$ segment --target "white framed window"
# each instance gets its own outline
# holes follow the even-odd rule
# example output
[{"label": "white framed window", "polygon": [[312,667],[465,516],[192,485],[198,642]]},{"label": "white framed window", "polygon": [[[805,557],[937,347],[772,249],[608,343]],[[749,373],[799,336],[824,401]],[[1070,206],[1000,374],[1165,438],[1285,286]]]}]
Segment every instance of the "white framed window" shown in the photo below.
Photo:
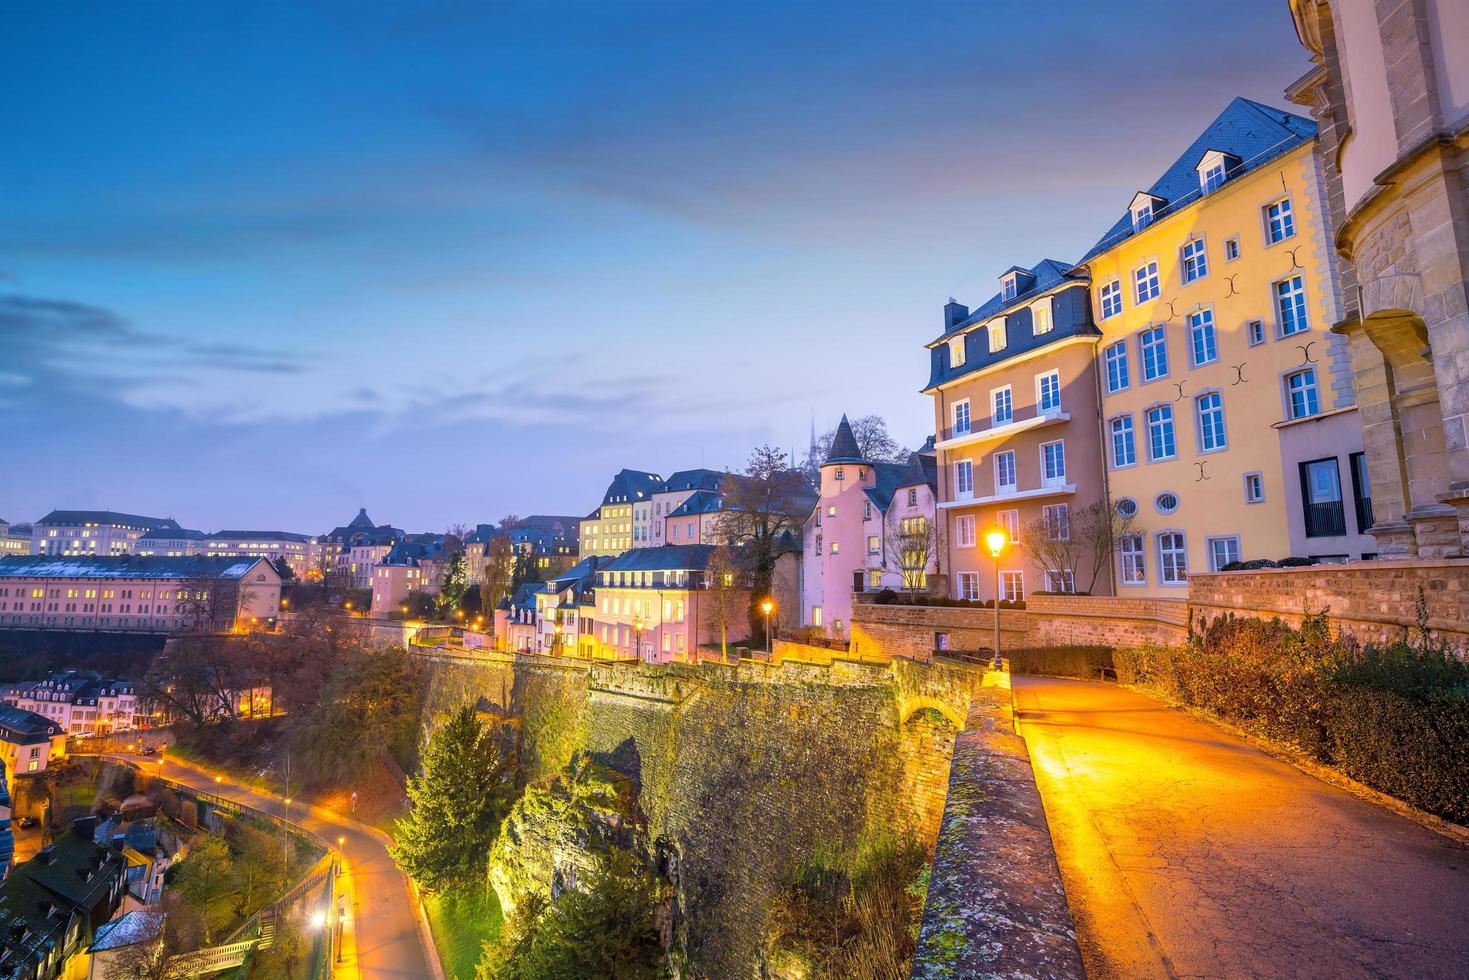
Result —
[{"label": "white framed window", "polygon": [[1240,256],[1240,245],[1238,237],[1231,237],[1224,242],[1224,255],[1226,262],[1231,262],[1237,260]]},{"label": "white framed window", "polygon": [[1013,422],[1013,403],[1011,386],[1007,385],[991,391],[991,426],[997,426]]},{"label": "white framed window", "polygon": [[1046,297],[1032,304],[1031,309],[1033,335],[1041,335],[1049,332],[1053,329],[1052,310],[1052,302],[1050,297]]},{"label": "white framed window", "polygon": [[1255,319],[1247,322],[1246,330],[1247,334],[1247,341],[1250,346],[1258,346],[1264,343],[1266,338],[1266,333],[1263,320]]},{"label": "white framed window", "polygon": [[823,610],[821,606],[813,606],[811,610],[811,624],[816,627],[821,627],[823,624]]},{"label": "white framed window", "polygon": [[1225,182],[1227,174],[1227,166],[1223,158],[1217,160],[1201,172],[1201,191],[1205,194],[1212,192]]},{"label": "white framed window", "polygon": [[1182,586],[1187,583],[1187,558],[1184,532],[1179,531],[1167,531],[1158,533],[1156,537],[1158,553],[1159,580],[1162,585]]},{"label": "white framed window", "polygon": [[970,496],[973,492],[973,465],[971,460],[966,459],[958,461],[955,465],[955,491],[958,496]]},{"label": "white framed window", "polygon": [[1114,278],[1100,285],[1098,292],[1099,304],[1102,320],[1122,313],[1122,293],[1119,279]]},{"label": "white framed window", "polygon": [[1155,508],[1159,513],[1167,515],[1177,511],[1179,504],[1179,500],[1176,494],[1171,491],[1164,491],[1155,496]]},{"label": "white framed window", "polygon": [[1280,336],[1285,337],[1308,330],[1309,326],[1303,277],[1296,274],[1274,284],[1273,288],[1276,304]]},{"label": "white framed window", "polygon": [[995,454],[995,464],[996,490],[997,494],[1013,493],[1016,489],[1016,476],[1015,453],[1012,449]]},{"label": "white framed window", "polygon": [[1053,541],[1070,541],[1069,505],[1064,503],[1049,505],[1044,505],[1042,512],[1042,519],[1047,539]]},{"label": "white framed window", "polygon": [[1051,592],[1067,594],[1075,594],[1074,574],[1070,568],[1061,570],[1046,570],[1046,589]]},{"label": "white framed window", "polygon": [[956,598],[963,600],[976,600],[980,599],[979,588],[979,572],[958,572],[956,586]]},{"label": "white framed window", "polygon": [[1160,291],[1160,284],[1157,261],[1148,262],[1134,270],[1134,279],[1136,303],[1141,304],[1158,296]]},{"label": "white framed window", "polygon": [[1006,533],[1009,543],[1016,544],[1020,542],[1020,531],[1019,510],[1000,510],[996,516],[999,527]]},{"label": "white framed window", "polygon": [[1172,407],[1168,405],[1159,405],[1148,409],[1146,414],[1149,440],[1149,462],[1155,462],[1176,458],[1176,442]]},{"label": "white framed window", "polygon": [[966,360],[965,338],[962,336],[951,339],[948,343],[950,358],[950,367],[951,369],[963,366]]},{"label": "white framed window", "polygon": [[1018,291],[1018,284],[1016,275],[1013,274],[1006,277],[1002,282],[1002,298],[1006,301],[1014,299]]},{"label": "white framed window", "polygon": [[882,571],[879,569],[871,569],[868,571],[867,582],[869,590],[874,591],[879,591],[882,587]]},{"label": "white framed window", "polygon": [[1224,412],[1221,393],[1217,391],[1209,391],[1195,397],[1195,410],[1200,452],[1210,452],[1227,449],[1227,440]]},{"label": "white framed window", "polygon": [[1259,472],[1244,473],[1244,490],[1246,503],[1250,504],[1263,502],[1265,497],[1263,486],[1263,475]]},{"label": "white framed window", "polygon": [[1206,276],[1208,272],[1207,258],[1205,242],[1204,238],[1195,238],[1185,243],[1181,250],[1181,261],[1183,273],[1183,282],[1188,283],[1193,282]]},{"label": "white framed window", "polygon": [[867,553],[870,555],[876,555],[881,553],[881,539],[879,535],[869,535],[867,538]]},{"label": "white framed window", "polygon": [[987,329],[989,353],[996,353],[1005,349],[1007,345],[1006,326],[1006,318],[1002,316],[990,322]]},{"label": "white framed window", "polygon": [[1206,307],[1188,314],[1188,320],[1190,335],[1190,348],[1193,366],[1197,367],[1214,362],[1218,359],[1217,341],[1213,308]]},{"label": "white framed window", "polygon": [[1290,419],[1304,418],[1317,414],[1320,410],[1315,368],[1306,368],[1286,375],[1287,408]]},{"label": "white framed window", "polygon": [[1108,393],[1113,393],[1127,389],[1130,383],[1127,346],[1125,341],[1119,341],[1108,346],[1104,352],[1107,387]]},{"label": "white framed window", "polygon": [[1025,599],[1023,571],[1013,570],[1007,570],[1000,573],[1001,598],[1006,601],[1017,602]]},{"label": "white framed window", "polygon": [[1210,537],[1206,539],[1208,548],[1211,571],[1218,572],[1223,570],[1224,566],[1240,560],[1240,538],[1236,535]]},{"label": "white framed window", "polygon": [[1043,412],[1053,410],[1059,410],[1061,406],[1061,389],[1058,370],[1053,370],[1036,376],[1036,386],[1038,411]]},{"label": "white framed window", "polygon": [[1131,415],[1124,415],[1112,419],[1109,424],[1112,455],[1112,464],[1115,469],[1136,465],[1136,455],[1134,424]]},{"label": "white framed window", "polygon": [[1290,198],[1287,197],[1265,206],[1264,211],[1266,238],[1268,244],[1273,244],[1286,240],[1295,234],[1293,214]]},{"label": "white framed window", "polygon": [[977,542],[976,531],[976,515],[969,514],[957,517],[955,521],[955,532],[956,546],[960,548],[974,548]]},{"label": "white framed window", "polygon": [[1043,480],[1043,485],[1049,487],[1065,485],[1066,479],[1066,473],[1064,441],[1058,441],[1043,443],[1041,449]]},{"label": "white framed window", "polygon": [[1146,585],[1146,575],[1143,539],[1141,535],[1134,534],[1123,536],[1119,541],[1119,554],[1122,585]]},{"label": "white framed window", "polygon": [[963,399],[953,404],[953,435],[958,436],[966,435],[971,431],[970,426],[971,421],[970,414],[970,399]]},{"label": "white framed window", "polygon": [[1140,356],[1142,363],[1142,375],[1144,383],[1165,377],[1169,372],[1165,327],[1161,324],[1140,332],[1139,337]]},{"label": "white framed window", "polygon": [[1154,218],[1153,201],[1149,199],[1138,203],[1131,210],[1134,231],[1139,231],[1151,224]]}]

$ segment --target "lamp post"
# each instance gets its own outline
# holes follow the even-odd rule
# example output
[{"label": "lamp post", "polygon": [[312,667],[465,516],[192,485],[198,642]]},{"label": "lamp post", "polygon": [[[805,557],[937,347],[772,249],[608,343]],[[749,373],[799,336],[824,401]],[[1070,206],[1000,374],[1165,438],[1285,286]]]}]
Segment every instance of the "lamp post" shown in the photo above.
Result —
[{"label": "lamp post", "polygon": [[635,654],[640,661],[642,657],[641,648],[641,636],[644,629],[644,625],[641,617],[636,617],[633,623],[633,627],[635,635]]},{"label": "lamp post", "polygon": [[764,615],[767,644],[767,654],[773,653],[770,625],[770,616],[774,609],[774,603],[769,598],[761,602],[761,609]]},{"label": "lamp post", "polygon": [[994,655],[993,666],[996,671],[1002,668],[1000,633],[1000,604],[1002,591],[999,559],[1008,540],[1008,534],[1003,530],[998,528],[987,532],[985,540],[995,564],[996,593],[994,611]]},{"label": "lamp post", "polygon": [[561,648],[563,632],[563,625],[558,621],[554,626],[553,650],[552,655],[557,656],[561,655]]}]

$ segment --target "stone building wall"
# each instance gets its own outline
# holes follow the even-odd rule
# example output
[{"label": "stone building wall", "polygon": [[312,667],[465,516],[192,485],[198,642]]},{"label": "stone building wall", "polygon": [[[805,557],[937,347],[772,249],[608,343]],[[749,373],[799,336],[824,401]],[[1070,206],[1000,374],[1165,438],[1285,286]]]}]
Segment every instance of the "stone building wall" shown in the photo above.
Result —
[{"label": "stone building wall", "polygon": [[483,652],[460,656],[442,649],[421,649],[429,674],[426,724],[430,726],[467,701],[520,727],[522,771],[527,782],[547,778],[580,750],[633,780],[655,850],[676,854],[679,928],[694,976],[750,976],[766,929],[767,910],[781,875],[820,849],[844,849],[874,835],[909,831],[932,847],[937,835],[955,736],[981,674],[963,665],[890,663],[668,664],[597,663]]},{"label": "stone building wall", "polygon": [[[851,653],[859,657],[901,657],[921,661],[932,660],[937,644],[937,634],[947,634],[948,649],[971,651],[994,648],[994,612],[992,608],[891,605],[860,603],[854,607],[851,634]],[[1028,627],[1026,613],[1016,610],[1001,610],[1001,645],[1007,647],[1025,644]]]}]

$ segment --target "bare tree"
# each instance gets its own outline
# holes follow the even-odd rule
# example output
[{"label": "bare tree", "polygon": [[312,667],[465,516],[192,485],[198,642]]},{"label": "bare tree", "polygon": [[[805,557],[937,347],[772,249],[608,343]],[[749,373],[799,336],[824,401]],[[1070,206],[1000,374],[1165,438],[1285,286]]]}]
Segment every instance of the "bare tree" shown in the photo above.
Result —
[{"label": "bare tree", "polygon": [[181,580],[176,590],[175,609],[190,622],[190,632],[215,632],[233,625],[256,593],[244,587],[239,579],[229,579],[200,572]]},{"label": "bare tree", "polygon": [[482,571],[482,579],[480,587],[482,611],[488,616],[502,598],[510,593],[515,567],[515,557],[509,537],[502,534],[492,538],[487,547],[486,563]]},{"label": "bare tree", "polygon": [[1079,590],[1090,594],[1102,572],[1110,566],[1122,539],[1134,531],[1135,517],[1123,515],[1104,501],[1099,501],[1073,512],[1065,503],[1045,509],[1042,517],[1027,526],[1022,537],[1022,547],[1037,566],[1060,579],[1046,584],[1061,586],[1051,591],[1077,591],[1085,574],[1085,587]]},{"label": "bare tree", "polygon": [[882,546],[885,565],[899,570],[903,590],[913,594],[927,586],[927,573],[939,554],[940,547],[938,523],[923,515],[899,517],[895,507],[890,508],[884,523]]},{"label": "bare tree", "polygon": [[703,599],[703,612],[706,625],[719,630],[721,649],[721,662],[727,661],[728,629],[747,614],[746,573],[738,558],[735,548],[727,543],[719,543],[711,554],[705,569],[704,577],[705,593]]},{"label": "bare tree", "polygon": [[[905,463],[912,453],[890,435],[885,419],[877,415],[869,415],[848,421],[864,457],[871,462]],[[835,427],[817,439],[815,446],[810,449],[801,469],[808,480],[815,484],[819,481],[820,469],[829,452],[835,433]]]},{"label": "bare tree", "polygon": [[716,523],[715,532],[717,539],[741,550],[748,570],[750,594],[747,612],[752,634],[758,630],[762,615],[758,607],[760,601],[771,594],[775,564],[787,534],[799,538],[802,525],[815,502],[815,495],[800,472],[790,469],[783,452],[767,445],[754,450],[743,474],[727,480],[722,491],[725,508]]}]

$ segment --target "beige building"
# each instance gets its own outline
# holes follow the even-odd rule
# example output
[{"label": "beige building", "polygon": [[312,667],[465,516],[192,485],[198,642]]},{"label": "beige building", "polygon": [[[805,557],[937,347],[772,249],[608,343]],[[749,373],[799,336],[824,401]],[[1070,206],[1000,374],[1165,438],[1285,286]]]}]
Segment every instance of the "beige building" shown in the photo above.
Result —
[{"label": "beige building", "polygon": [[1342,260],[1343,312],[1331,329],[1350,341],[1351,367],[1356,380],[1372,501],[1370,529],[1382,557],[1457,557],[1469,554],[1469,312],[1469,13],[1469,0],[1403,0],[1394,4],[1362,0],[1288,0],[1298,34],[1316,66],[1287,93],[1318,120],[1327,199],[1336,231],[1333,243]]},{"label": "beige building", "polygon": [[578,556],[583,557],[613,557],[635,547],[635,510],[642,515],[638,538],[651,528],[652,495],[663,487],[663,481],[659,474],[623,469],[612,479],[598,508],[579,522]]}]

